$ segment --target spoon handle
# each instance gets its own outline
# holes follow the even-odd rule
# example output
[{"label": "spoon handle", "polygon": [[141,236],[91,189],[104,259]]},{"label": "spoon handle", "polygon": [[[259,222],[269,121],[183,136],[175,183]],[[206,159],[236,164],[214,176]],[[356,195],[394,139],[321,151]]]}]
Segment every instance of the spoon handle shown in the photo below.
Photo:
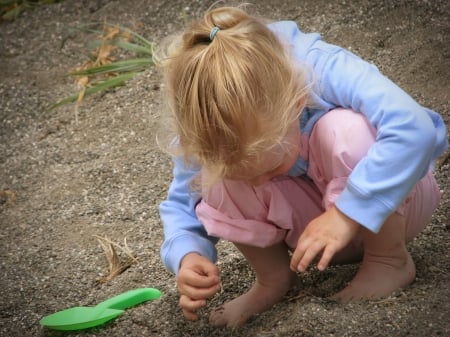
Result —
[{"label": "spoon handle", "polygon": [[97,304],[96,308],[100,308],[107,309],[107,308],[114,309],[124,310],[150,300],[154,300],[161,297],[161,292],[154,288],[139,288],[137,289],[131,290],[118,295],[108,299],[98,304]]}]

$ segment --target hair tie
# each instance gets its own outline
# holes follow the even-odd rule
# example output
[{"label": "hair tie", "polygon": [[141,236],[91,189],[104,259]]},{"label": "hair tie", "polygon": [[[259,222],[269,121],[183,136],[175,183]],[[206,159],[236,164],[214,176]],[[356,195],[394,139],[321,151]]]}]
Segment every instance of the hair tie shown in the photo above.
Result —
[{"label": "hair tie", "polygon": [[214,27],[213,27],[209,35],[210,41],[214,41],[213,40],[217,33],[220,29],[220,28],[216,26]]}]

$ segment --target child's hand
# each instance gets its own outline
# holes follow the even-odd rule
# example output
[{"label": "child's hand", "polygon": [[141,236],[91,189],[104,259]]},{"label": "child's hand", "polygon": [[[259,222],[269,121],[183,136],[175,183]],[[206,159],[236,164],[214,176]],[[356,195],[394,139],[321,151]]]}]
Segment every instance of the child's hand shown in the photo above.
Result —
[{"label": "child's hand", "polygon": [[335,253],[342,249],[349,243],[359,230],[359,224],[344,214],[334,206],[310,222],[298,240],[297,246],[292,257],[290,267],[294,271],[305,271],[316,255],[323,251],[322,255],[318,264],[318,269],[323,270],[327,267]]},{"label": "child's hand", "polygon": [[183,258],[178,275],[178,288],[180,295],[180,300],[179,302],[185,317],[190,320],[194,320],[198,319],[197,311],[206,305],[206,299],[211,297],[220,290],[220,282],[219,271],[216,265],[214,264],[206,258],[196,253],[189,253]]}]

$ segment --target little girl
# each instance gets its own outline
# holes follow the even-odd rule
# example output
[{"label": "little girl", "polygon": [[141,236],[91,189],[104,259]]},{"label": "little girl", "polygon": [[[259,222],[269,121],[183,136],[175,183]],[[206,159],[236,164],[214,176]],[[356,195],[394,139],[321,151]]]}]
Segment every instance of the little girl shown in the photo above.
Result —
[{"label": "little girl", "polygon": [[250,290],[211,313],[210,320],[214,325],[234,327],[242,324],[252,315],[267,310],[280,300],[316,257],[318,269],[323,270],[331,263],[351,263],[362,260],[359,270],[349,285],[332,297],[337,301],[346,302],[384,297],[410,284],[415,279],[415,266],[405,246],[425,227],[439,203],[440,193],[431,170],[434,160],[447,149],[446,128],[439,114],[421,106],[373,66],[347,51],[321,41],[319,34],[303,34],[294,22],[267,22],[248,14],[240,8],[224,7],[210,10],[172,43],[161,63],[165,74],[176,137],[168,146],[174,155],[174,176],[167,197],[160,207],[165,234],[161,255],[165,265],[177,275],[180,304],[186,319],[198,319],[197,311],[221,288],[215,246],[219,238],[231,241],[242,253],[255,271],[256,281]]}]

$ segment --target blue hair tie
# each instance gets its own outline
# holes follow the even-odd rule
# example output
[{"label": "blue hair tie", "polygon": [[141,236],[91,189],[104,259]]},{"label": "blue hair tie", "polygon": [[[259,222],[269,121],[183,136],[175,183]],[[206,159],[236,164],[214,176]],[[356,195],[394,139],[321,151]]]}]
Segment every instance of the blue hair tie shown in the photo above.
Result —
[{"label": "blue hair tie", "polygon": [[220,29],[220,28],[216,26],[214,27],[213,27],[209,35],[210,41],[214,41],[213,40],[217,33]]}]

